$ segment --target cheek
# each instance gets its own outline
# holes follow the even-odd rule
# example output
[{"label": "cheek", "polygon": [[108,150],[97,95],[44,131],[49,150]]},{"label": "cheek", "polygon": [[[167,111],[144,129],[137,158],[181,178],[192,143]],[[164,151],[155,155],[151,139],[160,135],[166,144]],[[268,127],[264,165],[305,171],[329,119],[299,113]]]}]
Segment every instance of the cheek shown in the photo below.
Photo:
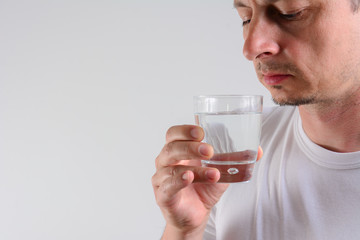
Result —
[{"label": "cheek", "polygon": [[319,40],[318,36],[314,35],[304,34],[304,35],[293,37],[292,41],[287,41],[284,52],[285,56],[295,65],[303,76],[302,77],[304,81],[312,85],[316,84],[317,86],[319,80],[325,77],[326,72],[324,70],[329,62],[329,59],[327,51],[325,51],[324,42]]}]

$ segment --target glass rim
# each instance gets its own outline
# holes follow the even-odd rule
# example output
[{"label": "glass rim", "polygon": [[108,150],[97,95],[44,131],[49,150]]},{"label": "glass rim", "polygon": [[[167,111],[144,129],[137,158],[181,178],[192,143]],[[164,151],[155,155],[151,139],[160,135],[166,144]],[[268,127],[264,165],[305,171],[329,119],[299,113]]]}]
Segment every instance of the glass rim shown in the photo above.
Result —
[{"label": "glass rim", "polygon": [[222,112],[223,113],[228,112],[235,113],[233,112],[242,113],[251,113],[255,112],[257,113],[261,113],[263,109],[263,95],[200,95],[198,96],[194,96],[193,107],[194,105],[194,113],[200,114],[201,113],[218,113]]},{"label": "glass rim", "polygon": [[203,98],[263,98],[263,95],[256,94],[252,95],[244,95],[238,94],[240,95],[234,94],[230,94],[228,95],[224,94],[221,94],[217,95],[198,95],[193,97],[198,99]]}]

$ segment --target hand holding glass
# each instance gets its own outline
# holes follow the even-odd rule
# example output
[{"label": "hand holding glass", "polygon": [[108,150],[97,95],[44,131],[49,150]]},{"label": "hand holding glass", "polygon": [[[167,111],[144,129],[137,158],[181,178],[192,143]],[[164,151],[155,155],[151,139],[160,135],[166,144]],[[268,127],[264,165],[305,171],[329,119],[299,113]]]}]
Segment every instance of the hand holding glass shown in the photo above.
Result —
[{"label": "hand holding glass", "polygon": [[263,101],[263,97],[256,95],[252,96],[234,95],[215,95],[213,96],[200,96],[194,97],[194,105],[195,119],[196,123],[204,129],[205,136],[203,141],[211,145],[214,149],[214,156],[209,160],[202,160],[202,165],[208,167],[214,167],[219,169],[221,176],[219,182],[247,182],[251,179],[253,168],[257,158],[257,154],[260,140],[261,126],[261,117]]}]

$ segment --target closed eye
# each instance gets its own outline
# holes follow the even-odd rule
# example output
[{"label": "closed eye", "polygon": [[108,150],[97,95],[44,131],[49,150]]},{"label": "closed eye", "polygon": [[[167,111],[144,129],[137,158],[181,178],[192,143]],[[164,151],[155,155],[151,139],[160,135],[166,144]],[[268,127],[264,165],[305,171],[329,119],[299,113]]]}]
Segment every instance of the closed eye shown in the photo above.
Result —
[{"label": "closed eye", "polygon": [[247,20],[242,22],[242,26],[244,26],[250,23],[251,19],[249,19]]},{"label": "closed eye", "polygon": [[279,16],[284,19],[287,20],[298,20],[300,17],[301,19],[301,17],[303,13],[303,11],[299,11],[297,12],[288,14],[284,14],[280,13]]}]

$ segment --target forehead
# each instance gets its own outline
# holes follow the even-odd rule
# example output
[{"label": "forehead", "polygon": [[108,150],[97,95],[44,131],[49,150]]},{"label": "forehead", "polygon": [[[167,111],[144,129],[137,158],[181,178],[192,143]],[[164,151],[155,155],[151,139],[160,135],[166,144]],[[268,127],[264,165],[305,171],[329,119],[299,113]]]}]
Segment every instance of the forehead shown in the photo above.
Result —
[{"label": "forehead", "polygon": [[[237,7],[248,7],[253,4],[264,6],[272,4],[277,4],[281,5],[285,4],[286,5],[290,4],[292,5],[296,5],[300,4],[300,5],[304,4],[308,5],[311,4],[315,4],[318,2],[324,1],[322,0],[234,0],[234,6]],[[342,0],[338,0],[339,2]],[[345,0],[348,1],[350,0]],[[324,0],[326,1],[328,0]]]},{"label": "forehead", "polygon": [[237,7],[242,7],[249,6],[251,2],[255,2],[262,5],[267,4],[276,3],[274,2],[283,1],[283,2],[288,0],[234,0],[234,6]]}]

